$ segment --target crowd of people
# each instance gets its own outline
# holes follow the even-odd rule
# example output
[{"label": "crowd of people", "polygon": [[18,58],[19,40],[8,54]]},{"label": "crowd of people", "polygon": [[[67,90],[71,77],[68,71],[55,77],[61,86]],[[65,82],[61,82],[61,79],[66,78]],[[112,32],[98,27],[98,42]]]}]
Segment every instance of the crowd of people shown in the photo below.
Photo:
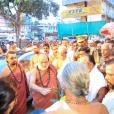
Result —
[{"label": "crowd of people", "polygon": [[[89,38],[85,35],[81,35],[69,42],[67,39],[52,41],[47,40],[36,42],[29,42],[23,50],[27,51],[34,51],[34,55],[30,58],[30,71],[29,73],[30,77],[29,81],[26,77],[26,68],[18,60],[16,53],[18,50],[14,42],[11,44],[9,49],[6,49],[6,60],[7,64],[0,74],[0,87],[1,91],[9,92],[9,87],[12,91],[14,96],[7,104],[1,100],[11,97],[9,93],[8,93],[8,97],[6,96],[3,97],[3,93],[0,92],[0,105],[1,103],[0,111],[3,114],[11,114],[13,111],[13,114],[26,114],[27,105],[26,98],[31,94],[33,99],[33,103],[35,110],[42,108],[45,113],[63,113],[67,110],[72,111],[68,113],[83,114],[114,114],[114,102],[113,104],[114,98],[114,69],[113,71],[114,63],[114,40],[108,38],[104,41],[97,40],[97,41],[87,39]],[[9,83],[10,83],[5,91],[2,89],[6,87],[2,84],[7,83],[5,86]],[[56,103],[52,102],[53,99],[56,99]],[[4,80],[11,80],[12,83],[9,82]],[[9,108],[11,104],[11,110]],[[5,53],[4,50],[1,51]],[[7,107],[4,109],[5,105]],[[16,85],[14,88],[14,84]],[[12,92],[11,95],[12,97]]]}]

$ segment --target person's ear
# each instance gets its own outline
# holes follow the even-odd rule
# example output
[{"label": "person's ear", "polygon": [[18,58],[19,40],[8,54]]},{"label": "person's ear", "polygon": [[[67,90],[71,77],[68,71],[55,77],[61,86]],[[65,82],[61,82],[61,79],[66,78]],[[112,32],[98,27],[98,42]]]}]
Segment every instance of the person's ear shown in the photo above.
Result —
[{"label": "person's ear", "polygon": [[93,63],[89,62],[90,67],[93,67]]},{"label": "person's ear", "polygon": [[5,58],[7,63],[8,63],[8,58],[7,57]]}]

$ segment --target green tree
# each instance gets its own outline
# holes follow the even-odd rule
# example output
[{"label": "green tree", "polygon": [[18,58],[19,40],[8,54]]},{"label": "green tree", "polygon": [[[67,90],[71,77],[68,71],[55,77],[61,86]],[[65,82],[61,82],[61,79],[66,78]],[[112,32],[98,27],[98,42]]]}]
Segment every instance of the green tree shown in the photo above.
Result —
[{"label": "green tree", "polygon": [[15,27],[17,38],[17,43],[20,48],[21,46],[21,40],[19,39],[20,37],[20,30],[23,20],[23,13],[27,14],[25,15],[30,15],[39,19],[45,18],[50,15],[48,14],[51,13],[55,16],[57,16],[57,13],[59,9],[59,5],[51,0],[0,0],[0,15],[4,17],[7,20]]}]

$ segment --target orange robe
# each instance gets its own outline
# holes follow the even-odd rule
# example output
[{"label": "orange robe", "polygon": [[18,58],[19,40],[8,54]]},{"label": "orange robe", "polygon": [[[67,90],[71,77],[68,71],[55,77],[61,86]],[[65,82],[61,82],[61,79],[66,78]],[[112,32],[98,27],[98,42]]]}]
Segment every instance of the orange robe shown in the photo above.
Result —
[{"label": "orange robe", "polygon": [[[42,95],[42,94],[38,92],[32,91],[32,95],[34,102],[35,109],[40,108],[41,108],[45,109],[49,107],[53,104],[50,100],[52,99],[56,99],[57,98],[54,90],[53,87],[57,88],[57,72],[56,68],[52,65],[48,66],[50,67],[50,81],[47,88],[52,88],[50,93],[49,93],[46,95]],[[46,72],[45,76],[42,77],[42,82],[43,80],[44,85],[46,85],[48,80],[48,72]],[[41,83],[40,79],[36,81],[36,85],[41,86],[39,87],[43,87]]]},{"label": "orange robe", "polygon": [[[23,73],[22,74],[23,78],[21,83],[19,83],[15,80],[13,75],[12,74],[12,73],[8,76],[15,81],[17,85],[18,90],[17,103],[13,114],[26,114],[27,105],[26,104],[27,91],[25,82],[26,78],[24,75],[25,75],[24,71],[23,70],[21,65],[21,70]],[[17,79],[20,80],[21,78],[21,73],[19,69],[20,68],[16,68],[13,72]]]}]

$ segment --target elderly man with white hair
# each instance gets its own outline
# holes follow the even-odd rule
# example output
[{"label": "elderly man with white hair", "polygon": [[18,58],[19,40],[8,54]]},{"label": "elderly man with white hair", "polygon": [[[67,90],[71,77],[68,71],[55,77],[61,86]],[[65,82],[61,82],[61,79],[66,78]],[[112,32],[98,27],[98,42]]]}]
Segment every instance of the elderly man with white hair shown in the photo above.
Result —
[{"label": "elderly man with white hair", "polygon": [[56,99],[57,97],[53,88],[57,89],[59,86],[59,84],[57,78],[57,71],[55,67],[51,64],[49,63],[49,59],[47,55],[45,54],[39,54],[37,61],[37,66],[35,67],[31,70],[30,83],[30,87],[32,91],[32,95],[34,103],[34,105],[35,109],[42,108],[44,109],[47,108],[53,104],[53,103],[49,101],[52,99]]},{"label": "elderly man with white hair", "polygon": [[58,58],[54,60],[52,64],[58,69],[58,75],[57,76],[60,82],[62,88],[62,81],[61,76],[62,78],[62,72],[65,66],[70,62],[69,58],[67,58],[67,48],[64,46],[60,46],[58,49]]},{"label": "elderly man with white hair", "polygon": [[66,62],[67,58],[67,48],[64,46],[60,46],[58,49],[58,57],[53,63],[54,66],[58,69],[60,69],[65,63],[66,65],[67,60]]},{"label": "elderly man with white hair", "polygon": [[101,46],[101,50],[102,58],[100,60],[100,71],[105,74],[105,62],[109,60],[110,60],[111,56],[113,52],[113,48],[111,44],[109,43],[105,43]]}]

